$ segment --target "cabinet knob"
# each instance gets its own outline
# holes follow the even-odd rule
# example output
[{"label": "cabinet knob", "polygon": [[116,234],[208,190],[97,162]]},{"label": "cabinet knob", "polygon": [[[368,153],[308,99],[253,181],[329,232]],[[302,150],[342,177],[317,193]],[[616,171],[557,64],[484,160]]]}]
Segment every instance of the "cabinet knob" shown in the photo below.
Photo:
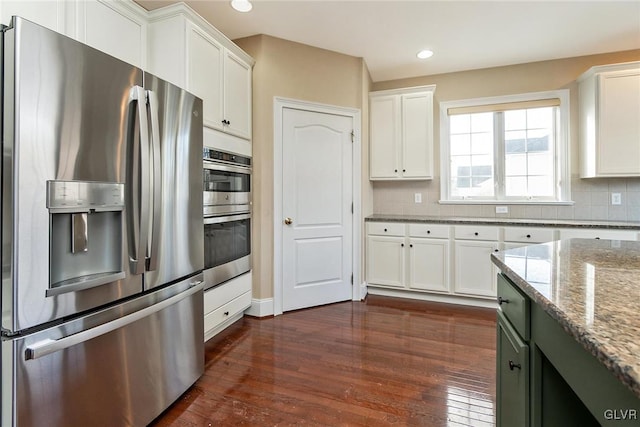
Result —
[{"label": "cabinet knob", "polygon": [[513,371],[515,369],[513,368],[521,369],[521,364],[515,364],[513,361],[509,360],[508,363],[509,369]]},{"label": "cabinet knob", "polygon": [[405,246],[404,243],[401,243],[401,247],[404,247]]},{"label": "cabinet knob", "polygon": [[596,240],[600,240],[600,237],[595,237]]},{"label": "cabinet knob", "polygon": [[430,230],[427,230],[427,234],[430,234],[431,233]]},{"label": "cabinet knob", "polygon": [[495,253],[499,252],[499,249],[494,249],[494,252],[497,252]]},{"label": "cabinet knob", "polygon": [[531,238],[531,236],[532,235],[528,234],[527,233],[526,238]]},{"label": "cabinet knob", "polygon": [[505,304],[510,302],[509,299],[503,298],[499,296],[498,296],[497,300],[499,305],[502,305],[504,302]]},{"label": "cabinet knob", "polygon": [[387,228],[386,229],[385,227],[384,232],[387,232]]},{"label": "cabinet knob", "polygon": [[393,169],[395,170],[393,171],[397,173],[399,171],[397,169]]},{"label": "cabinet knob", "polygon": [[475,232],[474,235],[477,236],[480,234],[477,232]]},{"label": "cabinet knob", "polygon": [[406,169],[403,169],[403,172],[406,172]]},{"label": "cabinet knob", "polygon": [[414,245],[410,244],[410,248],[414,247],[412,246]]},{"label": "cabinet knob", "polygon": [[230,315],[229,314],[229,311],[225,311],[224,314],[226,316]]}]

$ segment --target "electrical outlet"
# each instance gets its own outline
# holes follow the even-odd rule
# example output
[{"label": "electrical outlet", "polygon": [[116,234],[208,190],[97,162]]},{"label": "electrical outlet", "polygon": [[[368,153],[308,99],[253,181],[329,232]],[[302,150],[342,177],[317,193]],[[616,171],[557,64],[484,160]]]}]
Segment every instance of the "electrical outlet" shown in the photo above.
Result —
[{"label": "electrical outlet", "polygon": [[420,193],[414,193],[414,200],[416,204],[418,204],[422,203],[422,194]]},{"label": "electrical outlet", "polygon": [[611,204],[614,205],[621,205],[622,203],[621,197],[621,193],[611,193]]},{"label": "electrical outlet", "polygon": [[510,211],[509,210],[508,206],[496,206],[495,209],[495,213],[498,214],[506,214]]}]

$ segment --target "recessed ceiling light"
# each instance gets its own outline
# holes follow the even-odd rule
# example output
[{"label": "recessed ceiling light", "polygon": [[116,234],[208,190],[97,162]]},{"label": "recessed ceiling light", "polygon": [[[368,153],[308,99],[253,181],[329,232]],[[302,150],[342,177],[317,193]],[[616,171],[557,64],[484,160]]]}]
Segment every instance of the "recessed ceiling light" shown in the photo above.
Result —
[{"label": "recessed ceiling light", "polygon": [[231,2],[231,6],[236,10],[240,12],[248,12],[252,9],[252,5],[249,0],[232,0]]},{"label": "recessed ceiling light", "polygon": [[433,57],[433,52],[430,50],[422,50],[417,53],[417,57],[420,59],[426,59],[431,57],[432,55]]}]

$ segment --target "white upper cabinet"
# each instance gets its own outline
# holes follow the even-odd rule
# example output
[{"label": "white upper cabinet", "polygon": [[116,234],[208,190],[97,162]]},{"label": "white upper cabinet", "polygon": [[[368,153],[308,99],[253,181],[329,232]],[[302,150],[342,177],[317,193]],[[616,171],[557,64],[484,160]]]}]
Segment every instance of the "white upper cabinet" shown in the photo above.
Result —
[{"label": "white upper cabinet", "polygon": [[203,122],[206,127],[222,130],[224,117],[223,110],[223,95],[224,91],[223,80],[223,65],[225,52],[223,46],[210,36],[196,26],[188,23],[188,78],[186,86],[190,92],[203,99]]},{"label": "white upper cabinet", "polygon": [[99,0],[95,1],[77,1],[78,17],[75,38],[88,45],[108,54],[138,67],[144,68],[146,64],[146,11],[136,4],[128,1]]},{"label": "white upper cabinet", "polygon": [[251,139],[251,93],[253,59],[190,9],[182,4],[177,4],[150,12],[148,52],[148,68],[150,72],[183,88],[203,99],[203,122],[205,127],[248,140]]},{"label": "white upper cabinet", "polygon": [[593,67],[578,79],[579,85],[581,171],[581,177],[627,177],[640,176],[640,61],[629,63]]},{"label": "white upper cabinet", "polygon": [[370,180],[421,180],[433,178],[433,93],[436,87],[432,85],[397,90],[370,92]]},{"label": "white upper cabinet", "polygon": [[0,3],[0,24],[9,25],[12,16],[19,16],[40,25],[60,33],[66,34],[66,18],[65,13],[67,4],[64,0],[51,1],[53,0],[43,1],[7,0],[2,0]]},{"label": "white upper cabinet", "polygon": [[230,133],[243,138],[251,139],[251,122],[252,94],[251,90],[252,80],[252,73],[251,66],[236,55],[226,49],[224,57],[224,110],[225,130]]},{"label": "white upper cabinet", "polygon": [[139,67],[144,67],[146,56],[146,11],[135,3],[131,1],[95,0],[60,0],[38,1],[13,0],[7,1],[2,0],[0,4],[0,11],[2,23],[8,25],[12,16],[17,15],[62,34],[66,35],[119,59]]}]

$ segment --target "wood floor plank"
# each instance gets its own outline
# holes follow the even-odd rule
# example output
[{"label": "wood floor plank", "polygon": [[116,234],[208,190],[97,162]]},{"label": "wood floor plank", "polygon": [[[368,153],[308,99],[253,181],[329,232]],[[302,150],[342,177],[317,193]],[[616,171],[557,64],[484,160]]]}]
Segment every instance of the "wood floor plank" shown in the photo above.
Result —
[{"label": "wood floor plank", "polygon": [[491,310],[376,296],[369,296],[365,302],[347,302],[291,312],[265,319],[245,317],[206,343],[205,373],[180,399],[151,424],[156,427],[297,425],[311,426],[493,426],[495,417],[495,311]]}]

